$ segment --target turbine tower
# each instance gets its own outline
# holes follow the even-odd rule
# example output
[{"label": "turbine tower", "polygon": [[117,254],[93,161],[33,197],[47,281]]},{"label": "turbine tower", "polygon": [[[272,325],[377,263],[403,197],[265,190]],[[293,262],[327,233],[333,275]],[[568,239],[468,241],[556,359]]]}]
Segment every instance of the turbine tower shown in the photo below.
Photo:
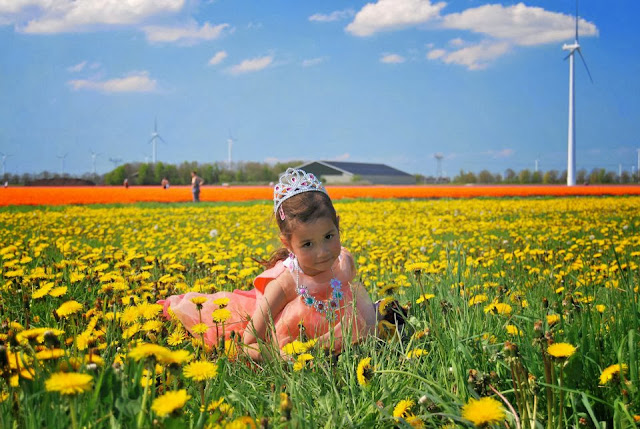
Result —
[{"label": "turbine tower", "polygon": [[5,154],[0,152],[2,168],[2,177],[4,178],[6,171],[6,158],[13,156],[13,154]]},{"label": "turbine tower", "polygon": [[65,177],[64,176],[65,168],[65,158],[67,157],[68,153],[68,152],[63,155],[56,155],[60,160],[61,158],[61,176]]},{"label": "turbine tower", "polygon": [[576,143],[575,128],[575,88],[574,75],[575,53],[578,53],[592,82],[593,80],[580,49],[578,31],[578,2],[576,1],[575,34],[574,44],[564,44],[562,49],[570,52],[565,59],[569,58],[569,103],[568,134],[568,150],[567,173],[567,186],[573,186],[576,184],[575,179],[575,147]]},{"label": "turbine tower", "polygon": [[157,159],[156,155],[157,153],[157,141],[158,139],[163,142],[166,143],[166,141],[161,137],[157,131],[157,118],[155,118],[154,121],[154,130],[149,141],[152,145],[152,163],[155,164]]},{"label": "turbine tower", "polygon": [[233,144],[236,140],[229,132],[229,138],[227,139],[228,149],[228,169],[231,170],[232,160],[232,148]]},{"label": "turbine tower", "polygon": [[93,175],[96,176],[96,157],[102,155],[101,153],[96,153],[92,150],[91,149],[92,167]]},{"label": "turbine tower", "polygon": [[436,177],[436,182],[439,183],[441,179],[442,175],[442,164],[443,154],[441,153],[435,153],[434,156],[437,162]]}]

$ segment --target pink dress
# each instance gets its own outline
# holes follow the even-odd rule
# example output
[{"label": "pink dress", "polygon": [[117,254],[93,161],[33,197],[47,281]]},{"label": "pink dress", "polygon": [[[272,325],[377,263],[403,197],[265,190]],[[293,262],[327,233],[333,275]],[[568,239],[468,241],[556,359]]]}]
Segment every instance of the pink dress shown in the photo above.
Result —
[{"label": "pink dress", "polygon": [[[259,300],[271,281],[281,276],[292,276],[281,283],[294,290],[286,290],[285,295],[295,297],[287,303],[279,314],[273,316],[278,345],[282,347],[300,337],[300,325],[304,326],[305,333],[308,338],[316,338],[328,333],[331,325],[333,325],[336,351],[342,347],[342,338],[349,336],[354,343],[374,331],[376,318],[375,308],[362,285],[351,283],[356,274],[352,255],[343,247],[340,256],[329,271],[311,277],[300,272],[300,283],[304,285],[315,299],[324,301],[331,297],[332,291],[330,281],[334,274],[342,283],[343,298],[340,302],[336,320],[330,324],[325,316],[303,302],[302,298],[295,293],[296,261],[290,258],[277,262],[275,266],[265,271],[254,280],[255,288],[249,291],[236,290],[232,292],[220,292],[212,294],[205,294],[194,292],[172,296],[160,302],[164,305],[164,315],[169,318],[168,307],[190,332],[193,326],[201,321],[210,327],[203,337],[208,345],[215,345],[223,332],[223,327],[212,320],[212,312],[219,307],[213,302],[219,298],[229,298],[229,303],[226,308],[231,311],[231,316],[224,324],[224,337],[228,339],[232,332],[236,332],[237,338],[241,339]],[[190,299],[200,296],[207,298],[200,313]]]}]

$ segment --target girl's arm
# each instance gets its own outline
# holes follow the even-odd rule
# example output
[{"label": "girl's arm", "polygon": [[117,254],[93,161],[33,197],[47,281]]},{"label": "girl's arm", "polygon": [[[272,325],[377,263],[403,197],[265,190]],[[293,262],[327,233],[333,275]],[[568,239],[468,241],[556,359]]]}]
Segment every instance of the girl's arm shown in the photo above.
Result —
[{"label": "girl's arm", "polygon": [[267,284],[263,296],[256,302],[256,307],[250,321],[243,334],[243,341],[245,345],[251,345],[255,346],[246,349],[248,354],[255,360],[262,360],[257,345],[258,339],[265,340],[268,327],[270,323],[282,310],[289,300],[284,290],[282,276],[280,276]]}]

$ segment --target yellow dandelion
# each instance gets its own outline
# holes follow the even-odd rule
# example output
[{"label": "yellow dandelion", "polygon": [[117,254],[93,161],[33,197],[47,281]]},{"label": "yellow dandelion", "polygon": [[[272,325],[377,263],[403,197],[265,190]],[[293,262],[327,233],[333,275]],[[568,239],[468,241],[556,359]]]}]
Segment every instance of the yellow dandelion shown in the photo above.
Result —
[{"label": "yellow dandelion", "polygon": [[358,364],[356,373],[358,382],[361,386],[365,387],[369,385],[374,373],[375,368],[371,364],[371,357],[367,357],[360,360]]},{"label": "yellow dandelion", "polygon": [[381,300],[378,304],[378,312],[381,316],[385,316],[387,313],[387,306],[394,301],[394,297],[386,297]]},{"label": "yellow dandelion", "polygon": [[556,324],[560,321],[560,316],[556,314],[550,314],[546,316],[548,326],[552,326]]},{"label": "yellow dandelion", "polygon": [[469,307],[480,304],[484,302],[488,301],[488,299],[487,295],[481,294],[471,297],[468,303]]},{"label": "yellow dandelion", "polygon": [[180,330],[176,330],[168,337],[167,342],[170,346],[177,346],[183,343],[186,337],[186,336],[184,332]]},{"label": "yellow dandelion", "polygon": [[506,330],[509,335],[518,336],[522,336],[522,332],[514,325],[513,325],[510,324],[506,326]]},{"label": "yellow dandelion", "polygon": [[46,360],[50,360],[57,359],[64,356],[65,355],[65,351],[61,349],[46,349],[41,351],[40,351],[35,354],[36,359],[41,360],[39,361]]},{"label": "yellow dandelion", "polygon": [[606,309],[606,306],[601,304],[599,304],[595,306],[596,310],[600,313],[604,313]]},{"label": "yellow dandelion", "polygon": [[212,302],[220,308],[223,308],[227,306],[229,304],[230,300],[228,297],[222,297],[224,298],[218,298]]},{"label": "yellow dandelion", "polygon": [[433,294],[422,294],[416,301],[416,303],[420,304],[421,303],[429,300],[435,297],[435,295]]},{"label": "yellow dandelion", "polygon": [[462,417],[467,420],[471,421],[475,425],[479,427],[495,423],[500,423],[506,419],[506,413],[502,403],[495,399],[490,397],[483,397],[479,399],[470,398],[469,402],[462,407]]},{"label": "yellow dandelion", "polygon": [[68,288],[65,286],[61,286],[59,287],[53,288],[49,293],[50,296],[55,297],[59,297],[65,294],[66,294]]},{"label": "yellow dandelion", "polygon": [[187,394],[186,389],[182,389],[177,391],[170,391],[154,399],[151,408],[154,412],[154,413],[160,417],[165,417],[181,409],[191,397],[191,396]]},{"label": "yellow dandelion", "polygon": [[420,348],[416,348],[407,352],[407,356],[406,354],[407,359],[411,359],[420,357],[428,354],[428,351],[425,350]]},{"label": "yellow dandelion", "polygon": [[191,302],[197,306],[197,307],[202,308],[203,304],[207,302],[208,298],[203,296],[198,296],[190,299]]},{"label": "yellow dandelion", "polygon": [[190,378],[196,381],[203,381],[214,378],[217,374],[218,366],[212,362],[206,361],[194,361],[189,364],[184,368],[183,373],[185,377]]},{"label": "yellow dandelion", "polygon": [[562,359],[567,359],[573,355],[576,351],[576,347],[568,343],[554,343],[547,348],[547,353],[555,358]]},{"label": "yellow dandelion", "polygon": [[194,335],[198,335],[203,334],[208,331],[209,327],[207,324],[203,323],[200,323],[193,325],[191,329]]},{"label": "yellow dandelion", "polygon": [[74,300],[70,300],[62,304],[56,311],[57,315],[62,318],[65,318],[78,312],[82,310],[82,304],[81,304]]},{"label": "yellow dandelion", "polygon": [[484,308],[484,312],[486,313],[501,314],[507,315],[511,314],[512,310],[512,308],[509,304],[503,303],[498,303],[493,303],[488,305]]},{"label": "yellow dandelion", "polygon": [[397,419],[404,418],[408,417],[411,409],[414,405],[414,401],[409,399],[405,399],[398,402],[398,403],[394,408],[393,413],[393,417]]},{"label": "yellow dandelion", "polygon": [[130,351],[128,356],[136,361],[138,361],[152,357],[156,359],[159,364],[180,364],[192,358],[190,354],[187,350],[172,351],[165,347],[155,344],[143,343],[140,344]]},{"label": "yellow dandelion", "polygon": [[420,429],[424,428],[424,422],[418,417],[414,415],[410,415],[405,418],[405,421],[413,428]]},{"label": "yellow dandelion", "polygon": [[45,381],[45,387],[47,391],[53,391],[58,392],[63,395],[73,395],[87,391],[91,389],[93,379],[91,375],[72,372],[65,373],[61,372],[51,374],[50,378]]},{"label": "yellow dandelion", "polygon": [[142,327],[142,330],[146,332],[158,332],[162,330],[163,325],[161,321],[155,320],[149,320],[144,323]]},{"label": "yellow dandelion", "polygon": [[623,363],[624,364],[615,364],[608,367],[603,370],[600,376],[599,384],[604,385],[623,374],[628,370],[628,365]]},{"label": "yellow dandelion", "polygon": [[229,310],[225,308],[220,308],[213,311],[212,316],[213,320],[218,323],[223,323],[227,321],[231,316],[232,315],[230,311],[231,310]]}]

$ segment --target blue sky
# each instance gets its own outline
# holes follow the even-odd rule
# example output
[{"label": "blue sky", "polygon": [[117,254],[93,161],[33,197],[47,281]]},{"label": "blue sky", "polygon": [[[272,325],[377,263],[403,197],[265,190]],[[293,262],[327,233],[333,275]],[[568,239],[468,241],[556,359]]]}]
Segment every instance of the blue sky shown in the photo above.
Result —
[{"label": "blue sky", "polygon": [[[170,163],[228,161],[228,137],[233,136],[232,160],[266,162],[317,159],[385,163],[413,174],[436,175],[435,153],[443,154],[442,170],[449,177],[463,171],[520,169],[566,170],[569,63],[561,45],[574,41],[575,0],[535,0],[520,2],[397,0],[360,1],[130,0],[0,0],[0,151],[7,173],[51,171],[80,174],[94,170],[101,174],[112,169],[116,162],[152,161],[151,136],[156,118],[158,132],[164,141],[157,144],[157,160]],[[577,169],[603,167],[612,171],[637,169],[637,150],[640,146],[640,32],[637,25],[640,3],[636,0],[582,0],[579,5],[580,44],[593,79],[592,84],[581,62],[576,62]]]}]

